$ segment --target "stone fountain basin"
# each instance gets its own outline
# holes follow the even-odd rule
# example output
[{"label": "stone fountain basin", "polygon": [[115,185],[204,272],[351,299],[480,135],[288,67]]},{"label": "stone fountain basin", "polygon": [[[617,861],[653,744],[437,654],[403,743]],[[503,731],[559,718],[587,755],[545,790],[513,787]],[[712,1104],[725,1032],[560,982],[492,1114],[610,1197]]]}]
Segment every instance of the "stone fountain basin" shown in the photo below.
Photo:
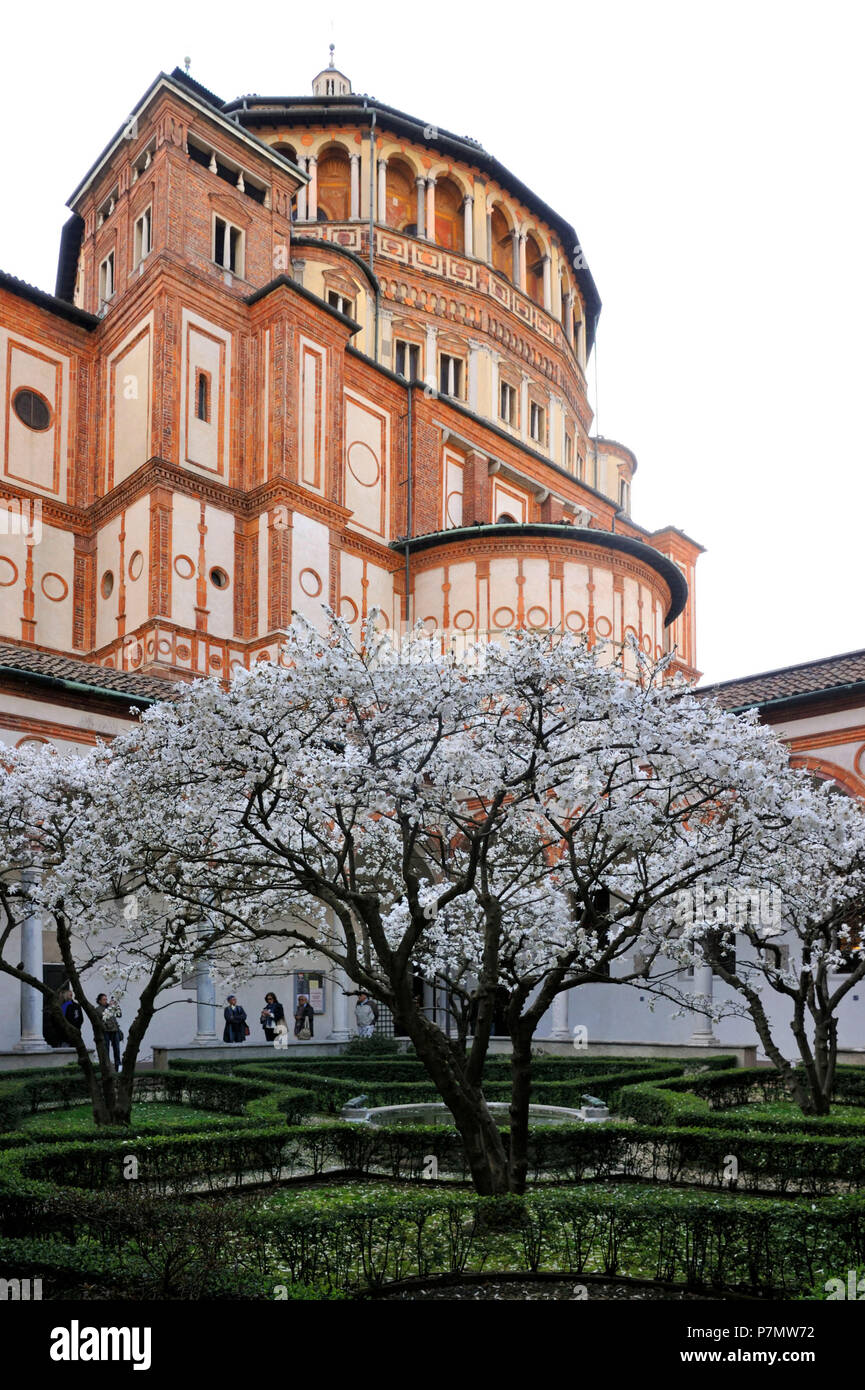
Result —
[{"label": "stone fountain basin", "polygon": [[[341,1120],[369,1124],[375,1127],[426,1125],[454,1126],[453,1116],[444,1104],[430,1102],[367,1108],[357,1105],[346,1105],[341,1112]],[[602,1123],[611,1118],[605,1106],[585,1106],[579,1109],[537,1104],[531,1104],[529,1108],[529,1123],[536,1125],[574,1124],[582,1122]],[[507,1125],[509,1108],[507,1102],[491,1102],[487,1105],[494,1117]]]}]

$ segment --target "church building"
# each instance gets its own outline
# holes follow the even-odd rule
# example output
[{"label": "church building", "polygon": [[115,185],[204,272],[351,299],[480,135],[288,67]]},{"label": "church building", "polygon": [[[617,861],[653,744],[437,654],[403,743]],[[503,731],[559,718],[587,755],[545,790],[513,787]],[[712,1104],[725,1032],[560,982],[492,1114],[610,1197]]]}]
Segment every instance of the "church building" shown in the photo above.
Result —
[{"label": "church building", "polygon": [[[419,621],[448,644],[524,627],[580,633],[628,670],[627,638],[653,658],[672,650],[674,670],[698,681],[693,578],[701,546],[675,525],[651,532],[634,520],[635,454],[622,443],[593,435],[586,374],[602,302],[573,226],[479,144],[353,91],[332,58],[307,95],[220,99],[180,70],[157,77],[71,194],[53,295],[0,271],[0,743],[86,747],[127,727],[135,709],[169,695],[178,681],[275,659],[294,612],[320,624],[326,604],[358,630],[371,611],[395,634]],[[865,653],[717,687],[731,708],[758,704],[808,766],[865,796]],[[212,1041],[215,1004],[202,980],[189,982],[157,1028],[166,1044]],[[36,998],[0,981],[0,1053],[44,1049]],[[323,1038],[349,1035],[339,982],[318,975],[310,958]],[[616,1018],[591,1023],[593,1040],[645,1033],[644,1011],[615,999]],[[52,978],[51,939],[36,922],[21,952]],[[563,999],[546,1031],[567,1038],[574,1023]]]}]

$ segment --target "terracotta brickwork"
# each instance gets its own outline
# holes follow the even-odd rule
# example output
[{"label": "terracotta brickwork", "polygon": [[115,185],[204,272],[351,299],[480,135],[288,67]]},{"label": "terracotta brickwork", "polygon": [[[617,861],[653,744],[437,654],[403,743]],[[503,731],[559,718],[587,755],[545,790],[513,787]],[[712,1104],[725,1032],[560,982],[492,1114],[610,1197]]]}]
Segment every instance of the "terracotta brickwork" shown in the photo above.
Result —
[{"label": "terracotta brickwork", "polygon": [[[383,130],[376,147],[383,218],[375,218],[372,269],[363,163],[356,178],[357,215],[340,224],[306,220],[316,153],[341,142],[359,162],[370,157],[360,128],[235,120],[176,77],[158,80],[69,202],[79,222],[64,234],[67,297],[54,299],[6,276],[0,279],[0,339],[5,387],[0,446],[0,498],[11,523],[0,532],[0,641],[76,656],[93,665],[178,679],[278,657],[280,637],[298,611],[318,622],[326,603],[357,626],[375,608],[391,626],[411,617],[459,633],[518,624],[562,626],[618,648],[628,635],[656,654],[675,636],[678,669],[697,675],[692,579],[700,547],[678,530],[647,534],[619,503],[637,465],[629,450],[608,440],[593,446],[604,460],[598,487],[586,476],[593,449],[584,367],[592,306],[589,282],[571,269],[564,236],[503,179]],[[402,162],[423,185],[423,211],[439,209],[432,236],[392,222],[387,190]],[[23,390],[43,400],[48,423],[36,430],[22,422],[16,405]],[[515,239],[512,263],[485,238],[502,216]],[[495,525],[506,499],[521,523],[504,536]],[[409,374],[400,343],[417,349]]]}]

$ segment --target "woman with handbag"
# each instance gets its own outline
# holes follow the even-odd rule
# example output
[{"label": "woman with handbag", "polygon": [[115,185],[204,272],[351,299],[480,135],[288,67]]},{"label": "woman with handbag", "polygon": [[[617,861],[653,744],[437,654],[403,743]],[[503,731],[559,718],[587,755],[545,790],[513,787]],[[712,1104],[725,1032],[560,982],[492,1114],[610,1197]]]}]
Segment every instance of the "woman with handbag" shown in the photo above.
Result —
[{"label": "woman with handbag", "polygon": [[294,1033],[298,1040],[310,1040],[314,1034],[314,1011],[306,995],[299,995],[294,1015],[295,1021]]},{"label": "woman with handbag", "polygon": [[259,1018],[264,1030],[266,1041],[270,1043],[274,1041],[277,1026],[284,1021],[285,1016],[283,1007],[273,992],[268,992],[265,997],[265,1003]]},{"label": "woman with handbag", "polygon": [[232,994],[228,998],[224,1013],[225,1024],[223,1039],[224,1043],[243,1043],[249,1032],[245,1010],[237,1002],[236,996]]}]

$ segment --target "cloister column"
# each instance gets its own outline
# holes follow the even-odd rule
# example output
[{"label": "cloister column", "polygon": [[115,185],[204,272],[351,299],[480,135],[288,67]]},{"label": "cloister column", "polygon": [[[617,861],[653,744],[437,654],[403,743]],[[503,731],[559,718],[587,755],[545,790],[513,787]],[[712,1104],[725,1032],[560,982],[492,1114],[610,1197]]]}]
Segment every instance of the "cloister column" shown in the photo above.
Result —
[{"label": "cloister column", "polygon": [[328,1037],[334,1041],[346,1041],[350,1038],[349,1021],[349,999],[344,991],[349,987],[349,982],[343,971],[335,969],[331,977],[331,984],[333,1004],[332,1013],[332,1030]]},{"label": "cloister column", "polygon": [[308,160],[308,170],[310,181],[308,187],[308,196],[307,203],[308,211],[307,216],[309,221],[317,221],[318,208],[317,207],[317,158],[311,155]]},{"label": "cloister column", "polygon": [[211,962],[205,958],[196,963],[196,991],[197,1029],[194,1041],[197,1045],[217,1041],[216,1022],[216,995],[215,982],[211,973]]},{"label": "cloister column", "polygon": [[519,288],[525,292],[527,283],[527,238],[525,232],[520,232],[518,239],[518,244],[519,252],[518,256],[519,266]]},{"label": "cloister column", "polygon": [[474,201],[472,195],[467,195],[463,202],[464,224],[464,251],[467,256],[473,256],[474,252],[473,247],[473,223]]},{"label": "cloister column", "polygon": [[360,156],[356,154],[350,154],[350,220],[358,220],[360,216]]},{"label": "cloister column", "polygon": [[435,178],[431,177],[427,179],[426,196],[426,213],[425,217],[426,233],[427,240],[435,241],[435,187],[436,183]]},{"label": "cloister column", "polygon": [[[694,994],[706,997],[711,1001],[713,994],[713,972],[710,965],[695,965],[694,972]],[[708,1046],[717,1043],[717,1039],[713,1032],[712,1018],[702,1015],[697,1015],[698,1022],[691,1036],[692,1043]]]},{"label": "cloister column", "polygon": [[[20,986],[20,1037],[12,1050],[18,1052],[39,1052],[52,1050],[43,1038],[42,1023],[43,996],[37,989],[22,982]],[[23,921],[21,928],[21,958],[24,969],[36,979],[43,980],[43,930],[41,917],[32,914]]]},{"label": "cloister column", "polygon": [[416,235],[420,238],[425,237],[425,194],[426,180],[422,176],[415,179],[417,194]]},{"label": "cloister column", "polygon": [[563,991],[555,996],[552,1006],[552,1027],[550,1037],[555,1040],[570,1040],[569,1019],[569,991]]},{"label": "cloister column", "polygon": [[520,238],[518,233],[515,229],[511,234],[512,240],[513,272],[512,278],[515,286],[521,287],[520,274]]},{"label": "cloister column", "polygon": [[[297,196],[297,219],[302,222],[307,220],[308,189],[306,183],[298,189]],[[300,156],[297,162],[300,169],[305,173],[307,172],[308,159],[304,156]]]},{"label": "cloister column", "polygon": [[492,207],[487,204],[486,215],[486,253],[485,257],[487,264],[492,265],[493,254],[492,245]]},{"label": "cloister column", "polygon": [[387,161],[385,157],[381,156],[378,162],[378,213],[377,220],[382,224],[386,224],[387,202],[386,185]]}]

